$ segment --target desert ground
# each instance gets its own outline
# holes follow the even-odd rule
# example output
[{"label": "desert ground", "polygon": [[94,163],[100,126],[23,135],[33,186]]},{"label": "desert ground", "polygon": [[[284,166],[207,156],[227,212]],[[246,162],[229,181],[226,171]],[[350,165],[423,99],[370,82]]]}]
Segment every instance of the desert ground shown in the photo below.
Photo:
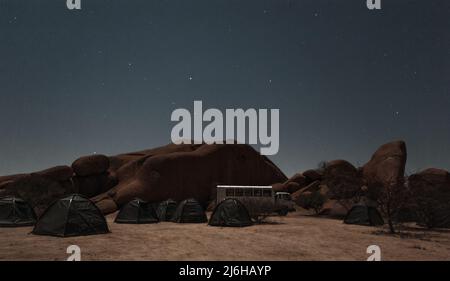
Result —
[{"label": "desert ground", "polygon": [[212,227],[205,224],[179,224],[167,222],[145,225],[126,225],[113,223],[115,213],[107,217],[111,234],[68,238],[47,237],[30,234],[32,228],[0,228],[0,260],[65,260],[68,256],[66,250],[69,245],[78,245],[81,249],[81,260],[226,260],[231,261],[242,260],[366,260],[369,255],[365,252],[369,245],[378,245],[381,249],[381,260],[450,260],[450,230],[428,230],[412,226],[402,228],[401,234],[390,235],[385,228],[379,228],[344,224],[341,220],[317,217],[295,212],[285,217],[271,217],[266,223],[243,228],[230,228]]}]

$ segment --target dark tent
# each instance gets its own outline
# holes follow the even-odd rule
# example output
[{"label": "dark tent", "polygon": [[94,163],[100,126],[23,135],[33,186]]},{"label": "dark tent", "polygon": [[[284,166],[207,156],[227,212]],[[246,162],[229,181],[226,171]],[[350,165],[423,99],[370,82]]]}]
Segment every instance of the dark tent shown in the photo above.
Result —
[{"label": "dark tent", "polygon": [[122,207],[118,215],[116,216],[115,223],[141,224],[157,223],[159,221],[157,217],[156,213],[151,203],[149,203],[140,199],[134,199]]},{"label": "dark tent", "polygon": [[61,237],[101,234],[108,233],[109,231],[105,218],[97,206],[84,196],[77,194],[75,194],[56,201],[50,205],[39,219],[34,228],[33,234],[44,235],[49,235]]},{"label": "dark tent", "polygon": [[0,199],[0,227],[8,227],[31,226],[36,223],[36,216],[34,211],[28,203],[23,200],[19,198],[13,197],[5,197]]},{"label": "dark tent", "polygon": [[173,222],[184,223],[203,223],[207,222],[207,218],[205,213],[202,207],[197,200],[193,199],[188,199],[181,202],[178,206],[176,210],[172,219]]},{"label": "dark tent", "polygon": [[382,217],[376,208],[364,205],[354,205],[347,214],[344,220],[344,223],[349,224],[365,225],[374,226],[383,225],[384,221]]},{"label": "dark tent", "polygon": [[177,205],[176,201],[169,199],[167,200],[162,202],[158,205],[157,210],[157,215],[159,220],[162,221],[171,221],[172,218],[174,213],[175,213],[177,206]]},{"label": "dark tent", "polygon": [[247,209],[241,202],[236,199],[228,198],[219,203],[215,208],[213,212],[209,221],[209,225],[214,226],[219,226],[240,227],[249,226],[253,224]]}]

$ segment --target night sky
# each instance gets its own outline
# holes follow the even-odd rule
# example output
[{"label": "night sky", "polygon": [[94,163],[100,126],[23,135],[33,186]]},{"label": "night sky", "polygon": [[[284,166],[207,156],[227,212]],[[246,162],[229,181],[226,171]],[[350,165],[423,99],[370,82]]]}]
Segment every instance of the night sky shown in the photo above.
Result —
[{"label": "night sky", "polygon": [[82,11],[68,11],[64,0],[0,0],[0,174],[30,172],[62,164],[69,164],[79,156],[93,153],[114,154],[159,146],[170,142],[170,131],[175,124],[169,120],[172,110],[181,107],[192,109],[194,100],[202,100],[204,108],[280,108],[280,151],[270,158],[288,175],[317,166],[322,160],[345,159],[356,165],[363,165],[380,144],[397,139],[405,139],[408,149],[408,173],[431,166],[450,169],[450,1],[407,0],[382,0],[382,11],[369,11],[364,0],[189,0],[82,0]]}]

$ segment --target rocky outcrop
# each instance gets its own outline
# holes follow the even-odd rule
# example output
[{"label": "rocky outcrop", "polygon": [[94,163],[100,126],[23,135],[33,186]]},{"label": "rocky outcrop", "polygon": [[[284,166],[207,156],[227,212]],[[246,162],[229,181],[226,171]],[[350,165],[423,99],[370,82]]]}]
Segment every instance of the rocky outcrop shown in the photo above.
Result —
[{"label": "rocky outcrop", "polygon": [[337,200],[329,200],[323,205],[322,209],[319,214],[320,215],[341,219],[344,218],[349,210],[338,202]]},{"label": "rocky outcrop", "polygon": [[408,179],[408,186],[410,189],[412,197],[412,202],[418,216],[419,223],[431,228],[450,228],[450,175],[448,171],[434,168],[430,168],[418,173],[411,175]]},{"label": "rocky outcrop", "polygon": [[[50,204],[55,200],[64,196],[65,195],[77,192],[76,188],[68,182],[59,182],[54,180],[49,177],[43,176],[35,173],[33,174],[26,175],[10,183],[2,192],[2,196],[14,196],[22,198],[31,204],[34,208],[37,215],[40,215],[47,207]],[[67,184],[66,187],[62,185]]]},{"label": "rocky outcrop", "polygon": [[86,156],[80,158],[73,162],[72,167],[73,170],[77,176],[85,176],[96,175],[104,173],[109,169],[110,162],[108,157],[104,155],[92,155]]},{"label": "rocky outcrop", "polygon": [[375,152],[369,162],[366,163],[363,167],[363,176],[369,187],[375,185],[381,185],[385,187],[402,185],[404,181],[404,175],[407,156],[406,146],[403,141],[395,141],[383,145]]},{"label": "rocky outcrop", "polygon": [[340,177],[357,178],[358,176],[358,171],[352,164],[345,160],[332,160],[334,161],[327,162],[325,165],[324,177]]},{"label": "rocky outcrop", "polygon": [[[135,197],[139,197],[145,200],[156,202],[172,198],[180,201],[187,198],[195,198],[205,204],[215,196],[214,191],[217,184],[253,185],[269,185],[279,182],[285,182],[288,178],[266,157],[261,155],[248,145],[228,145],[184,144],[180,145],[170,144],[162,147],[114,156],[94,155],[82,157],[73,162],[72,166],[59,166],[42,171],[29,174],[19,174],[10,176],[0,177],[0,196],[11,194],[22,197],[36,206],[39,210],[54,200],[64,195],[72,193],[80,193],[93,199],[105,214],[115,211],[119,207]],[[288,190],[293,193],[299,188],[293,181]]]},{"label": "rocky outcrop", "polygon": [[267,158],[261,155],[250,146],[238,144],[232,145],[222,145],[218,144],[197,146],[195,150],[154,155],[133,160],[119,168],[117,172],[119,184],[107,192],[92,199],[101,208],[112,199],[119,207],[136,197],[149,201],[157,202],[171,198],[178,201],[192,197],[205,205],[213,196],[213,190],[217,184],[244,185],[269,185],[287,180],[286,176]]},{"label": "rocky outcrop", "polygon": [[301,174],[310,182],[312,182],[317,180],[321,180],[323,175],[323,172],[318,169],[312,169],[305,171]]},{"label": "rocky outcrop", "polygon": [[53,180],[58,181],[65,181],[70,180],[73,175],[73,171],[71,167],[67,166],[58,166],[51,168],[35,173],[36,174],[45,177],[47,177]]},{"label": "rocky outcrop", "polygon": [[351,206],[356,201],[363,197],[367,190],[367,186],[380,186],[384,187],[395,186],[401,186],[404,182],[404,174],[407,155],[406,152],[406,144],[402,141],[395,141],[383,145],[375,152],[370,160],[362,168],[357,168],[347,161],[342,159],[325,162],[320,169],[311,169],[295,175],[285,183],[274,185],[274,189],[287,192],[291,192],[293,199],[298,203],[304,202],[307,197],[318,192],[328,200],[324,205],[322,214],[331,214],[338,213],[342,216],[343,204]]},{"label": "rocky outcrop", "polygon": [[107,191],[113,187],[118,184],[118,181],[114,174],[107,172],[95,175],[87,176],[81,177],[83,176],[75,176],[73,179],[74,183],[77,188],[79,193],[89,198],[96,196],[102,193]]}]

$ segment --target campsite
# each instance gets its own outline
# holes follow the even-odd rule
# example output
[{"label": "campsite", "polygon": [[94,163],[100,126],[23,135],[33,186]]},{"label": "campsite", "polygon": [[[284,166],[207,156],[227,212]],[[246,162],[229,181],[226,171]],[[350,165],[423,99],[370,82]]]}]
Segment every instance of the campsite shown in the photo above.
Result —
[{"label": "campsite", "polygon": [[113,222],[116,214],[107,215],[107,221],[111,232],[107,234],[63,238],[30,234],[32,227],[16,228],[0,228],[0,235],[6,239],[0,239],[0,260],[57,260],[62,261],[68,258],[67,247],[71,245],[78,245],[81,249],[81,260],[192,260],[196,261],[213,260],[345,260],[363,261],[367,259],[366,248],[373,243],[381,247],[382,260],[448,260],[450,256],[450,232],[445,230],[437,231],[428,231],[422,228],[407,228],[402,235],[389,236],[379,228],[345,224],[340,220],[312,216],[298,212],[293,212],[284,217],[273,217],[267,223],[240,228],[220,227],[212,227],[205,224],[181,224],[169,222],[162,222],[154,224],[117,224]]},{"label": "campsite", "polygon": [[0,260],[65,260],[67,247],[75,245],[80,247],[82,260],[367,260],[367,247],[374,245],[380,247],[382,260],[448,260],[450,256],[450,218],[449,213],[450,175],[446,170],[431,168],[405,177],[406,145],[403,141],[395,141],[380,146],[364,166],[357,168],[345,160],[329,160],[317,168],[297,173],[289,178],[270,160],[247,145],[171,145],[143,151],[114,156],[94,155],[80,157],[69,166],[56,167],[35,173],[0,177],[0,236],[7,238],[0,240]]}]

